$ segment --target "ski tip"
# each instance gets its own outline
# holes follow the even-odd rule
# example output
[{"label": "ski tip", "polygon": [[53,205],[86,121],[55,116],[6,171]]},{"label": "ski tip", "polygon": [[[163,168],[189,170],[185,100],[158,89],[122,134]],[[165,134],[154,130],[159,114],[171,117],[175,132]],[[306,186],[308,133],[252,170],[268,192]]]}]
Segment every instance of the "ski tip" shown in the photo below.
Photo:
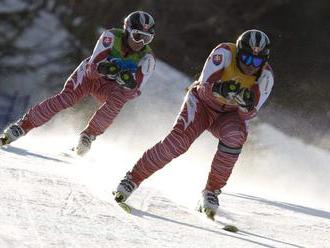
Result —
[{"label": "ski tip", "polygon": [[1,136],[0,139],[0,147],[7,145],[7,139],[3,136]]},{"label": "ski tip", "polygon": [[132,209],[127,203],[120,201],[122,200],[122,196],[121,192],[113,191],[112,190],[112,195],[116,197],[114,199],[115,201],[118,205],[119,206],[126,212],[130,214],[132,213]]},{"label": "ski tip", "polygon": [[215,221],[215,218],[216,212],[212,209],[207,208],[206,210],[205,208],[203,212],[206,214],[207,218],[208,218],[213,221]]},{"label": "ski tip", "polygon": [[131,214],[132,210],[130,206],[125,203],[118,203],[119,206],[125,211],[130,214]]},{"label": "ski tip", "polygon": [[235,226],[233,225],[227,225],[223,227],[223,230],[236,233],[237,232],[240,230]]},{"label": "ski tip", "polygon": [[215,216],[213,215],[206,215],[208,219],[212,220],[210,221],[215,221]]}]

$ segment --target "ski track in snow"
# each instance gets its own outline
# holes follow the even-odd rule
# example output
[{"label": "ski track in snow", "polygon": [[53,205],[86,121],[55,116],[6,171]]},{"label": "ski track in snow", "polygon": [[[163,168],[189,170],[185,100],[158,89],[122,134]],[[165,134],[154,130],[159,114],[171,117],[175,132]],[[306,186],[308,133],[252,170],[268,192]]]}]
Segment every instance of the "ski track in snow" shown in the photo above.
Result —
[{"label": "ski track in snow", "polygon": [[[236,192],[227,192],[221,195],[221,206],[216,222],[209,221],[191,208],[174,202],[156,188],[142,185],[128,201],[135,208],[132,215],[125,213],[111,198],[111,188],[101,182],[96,191],[95,185],[83,177],[89,174],[92,178],[97,161],[94,157],[77,158],[61,155],[60,147],[49,146],[45,152],[41,152],[42,144],[34,144],[21,142],[14,146],[0,149],[0,225],[0,247],[6,248],[31,247],[122,247],[329,247],[330,213],[326,211],[284,202],[273,201],[268,199]],[[222,229],[224,224],[234,224],[241,230],[238,234],[227,232]],[[109,173],[108,179],[114,186],[120,179],[117,174],[121,174],[113,168],[113,174]]]}]

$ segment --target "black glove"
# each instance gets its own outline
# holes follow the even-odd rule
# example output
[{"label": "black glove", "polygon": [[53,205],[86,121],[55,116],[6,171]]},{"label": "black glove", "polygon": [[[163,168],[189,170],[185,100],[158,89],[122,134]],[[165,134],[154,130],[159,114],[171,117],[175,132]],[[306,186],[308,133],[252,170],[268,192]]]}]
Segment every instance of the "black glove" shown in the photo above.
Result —
[{"label": "black glove", "polygon": [[116,79],[120,70],[120,68],[115,64],[111,62],[100,62],[97,69],[99,73],[106,76],[111,79]]},{"label": "black glove", "polygon": [[239,93],[240,89],[240,83],[233,80],[229,80],[227,81],[220,81],[215,83],[212,89],[212,90],[215,95],[219,95],[225,98],[230,100],[234,98],[233,97]]},{"label": "black glove", "polygon": [[122,70],[124,71],[120,71],[116,79],[117,83],[126,88],[133,89],[135,88],[137,84],[131,71],[127,70]]},{"label": "black glove", "polygon": [[240,91],[234,98],[239,105],[239,106],[248,111],[252,111],[255,106],[256,101],[256,97],[254,92],[247,88],[242,88]]},{"label": "black glove", "polygon": [[98,66],[98,72],[103,75],[112,80],[114,80],[120,85],[126,88],[133,89],[135,88],[137,84],[136,83],[133,74],[128,70],[121,70],[119,66],[117,64],[110,62],[101,62]]}]

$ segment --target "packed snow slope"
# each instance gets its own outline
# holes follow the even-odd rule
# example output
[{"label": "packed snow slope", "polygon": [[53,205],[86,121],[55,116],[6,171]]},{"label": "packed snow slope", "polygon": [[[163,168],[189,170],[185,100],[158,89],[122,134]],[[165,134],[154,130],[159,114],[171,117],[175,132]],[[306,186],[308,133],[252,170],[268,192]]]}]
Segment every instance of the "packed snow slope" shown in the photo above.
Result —
[{"label": "packed snow slope", "polygon": [[[184,96],[184,88],[191,82],[186,77],[159,61],[155,74],[141,97],[127,104],[111,128],[94,142],[91,152],[83,158],[71,157],[69,150],[77,141],[80,129],[86,124],[82,108],[78,111],[68,110],[61,113],[45,126],[33,131],[11,146],[0,149],[0,247],[48,247],[190,247],[330,247],[330,196],[328,192],[330,173],[329,167],[330,155],[326,152],[285,135],[267,124],[251,122],[249,140],[220,199],[220,206],[215,223],[198,215],[194,209],[205,184],[211,161],[217,146],[217,140],[206,133],[195,142],[189,151],[144,182],[128,201],[135,209],[132,215],[127,214],[113,202],[111,192],[144,151],[164,136],[171,128]],[[224,224],[234,224],[241,230],[237,233],[226,232],[222,228]]]}]

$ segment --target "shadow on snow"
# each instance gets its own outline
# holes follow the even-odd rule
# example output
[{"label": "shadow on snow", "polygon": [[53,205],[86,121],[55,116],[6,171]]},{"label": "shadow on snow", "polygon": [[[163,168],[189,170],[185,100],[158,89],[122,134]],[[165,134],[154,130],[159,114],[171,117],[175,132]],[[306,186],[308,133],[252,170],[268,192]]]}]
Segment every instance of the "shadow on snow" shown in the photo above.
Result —
[{"label": "shadow on snow", "polygon": [[39,154],[32,152],[29,151],[24,149],[11,146],[6,146],[8,147],[2,147],[1,150],[3,150],[5,152],[14,153],[18,155],[25,156],[32,156],[38,158],[52,161],[57,162],[68,163],[67,161],[59,159],[52,157]]}]

